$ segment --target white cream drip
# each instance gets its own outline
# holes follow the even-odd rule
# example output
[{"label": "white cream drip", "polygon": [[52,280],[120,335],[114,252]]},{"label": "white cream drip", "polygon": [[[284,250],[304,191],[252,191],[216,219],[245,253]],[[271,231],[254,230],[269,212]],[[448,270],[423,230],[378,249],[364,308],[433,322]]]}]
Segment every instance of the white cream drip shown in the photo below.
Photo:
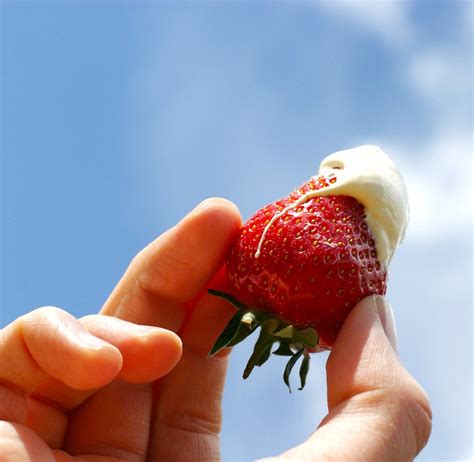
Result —
[{"label": "white cream drip", "polygon": [[406,187],[399,171],[393,162],[379,147],[371,145],[364,145],[358,147],[337,152],[326,157],[321,163],[318,176],[323,175],[327,177],[334,175],[338,180],[334,183],[321,189],[307,193],[278,213],[274,215],[264,229],[255,254],[255,258],[259,257],[267,232],[274,222],[290,210],[314,197],[337,195],[346,195],[355,198],[365,207],[367,223],[374,237],[378,260],[387,267],[396,249],[405,235],[409,217],[408,198]]}]

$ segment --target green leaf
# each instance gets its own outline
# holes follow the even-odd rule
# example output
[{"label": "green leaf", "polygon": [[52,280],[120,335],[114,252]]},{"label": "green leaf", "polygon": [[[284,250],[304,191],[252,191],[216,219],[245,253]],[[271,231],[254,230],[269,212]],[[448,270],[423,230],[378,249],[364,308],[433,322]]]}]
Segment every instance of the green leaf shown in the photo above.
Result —
[{"label": "green leaf", "polygon": [[208,289],[208,293],[210,294],[224,299],[230,303],[236,308],[240,310],[248,310],[249,308],[237,299],[230,294],[218,290],[212,289]]},{"label": "green leaf", "polygon": [[309,348],[314,348],[318,345],[319,339],[318,332],[313,328],[309,327],[305,329],[301,330],[295,329],[294,334],[292,339],[294,343],[300,343]]},{"label": "green leaf", "polygon": [[274,333],[274,335],[278,337],[290,339],[293,338],[295,332],[295,328],[291,325],[289,325]]},{"label": "green leaf", "polygon": [[314,348],[317,346],[319,339],[318,335],[315,329],[310,327],[303,329],[298,329],[291,325],[289,325],[274,333],[275,336],[285,339],[289,339],[289,343],[296,344],[301,344],[309,348]]},{"label": "green leaf", "polygon": [[243,374],[244,379],[248,378],[252,371],[255,366],[260,366],[267,360],[270,355],[271,348],[273,344],[273,338],[267,333],[263,327],[261,328],[260,334],[255,344],[253,353],[250,358],[247,364]]},{"label": "green leaf", "polygon": [[292,356],[294,353],[286,342],[280,342],[279,347],[274,351],[273,352],[274,355],[285,356]]},{"label": "green leaf", "polygon": [[261,366],[268,360],[271,354],[272,343],[269,343],[266,348],[262,351],[262,353],[260,357],[256,363],[256,366],[260,367]]},{"label": "green leaf", "polygon": [[255,331],[258,327],[259,324],[250,324],[240,321],[240,324],[234,336],[231,340],[231,341],[226,345],[230,347],[236,345],[242,341]]},{"label": "green leaf", "polygon": [[310,364],[310,356],[307,350],[308,349],[304,349],[304,355],[303,360],[300,367],[299,373],[301,382],[301,387],[298,389],[302,391],[306,383],[306,378],[309,370]]},{"label": "green leaf", "polygon": [[219,351],[229,345],[238,332],[241,324],[241,319],[246,312],[242,310],[238,310],[234,315],[216,341],[214,345],[208,354],[208,357],[212,357],[214,355]]},{"label": "green leaf", "polygon": [[228,344],[227,346],[235,346],[246,338],[251,334],[262,324],[274,316],[271,313],[262,311],[251,310],[247,310],[242,317],[239,328],[234,337]]},{"label": "green leaf", "polygon": [[289,360],[285,368],[284,374],[283,377],[285,383],[288,387],[289,388],[289,392],[291,393],[291,389],[289,381],[289,377],[294,366],[298,360],[299,358],[303,353],[303,349],[302,349],[293,354],[293,355]]}]

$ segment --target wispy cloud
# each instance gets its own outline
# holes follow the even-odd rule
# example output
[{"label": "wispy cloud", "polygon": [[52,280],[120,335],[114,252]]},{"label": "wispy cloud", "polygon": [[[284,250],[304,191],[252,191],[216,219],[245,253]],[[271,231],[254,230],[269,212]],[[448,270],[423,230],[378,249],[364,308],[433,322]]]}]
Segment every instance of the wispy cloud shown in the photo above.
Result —
[{"label": "wispy cloud", "polygon": [[[422,140],[413,148],[417,150],[416,168],[407,169],[406,176],[411,195],[412,218],[411,231],[412,236],[420,241],[444,240],[457,235],[469,235],[472,224],[472,168],[473,142],[472,83],[473,79],[472,58],[472,46],[470,41],[461,40],[457,43],[445,44],[436,44],[425,47],[420,44],[408,59],[406,79],[429,111],[433,127],[431,138]],[[460,38],[466,38],[472,29],[472,21],[465,21],[459,32]],[[408,146],[400,146],[399,150],[406,163],[413,154]]]},{"label": "wispy cloud", "polygon": [[[377,34],[385,43],[404,50],[400,65],[406,70],[404,76],[406,85],[412,89],[427,110],[427,116],[433,127],[429,136],[408,144],[402,139],[384,138],[375,133],[372,138],[394,157],[402,170],[409,190],[411,215],[408,239],[428,245],[451,238],[458,234],[469,235],[472,222],[472,158],[473,154],[472,85],[473,78],[472,61],[472,45],[465,45],[471,43],[473,22],[470,13],[472,6],[466,1],[464,19],[459,29],[459,41],[454,43],[426,43],[417,39],[416,27],[409,18],[410,1],[356,1],[314,2],[321,10],[331,14],[337,19],[351,24],[355,27]],[[355,139],[353,145],[368,141]],[[409,49],[403,47],[409,39],[411,43]]]},{"label": "wispy cloud", "polygon": [[332,16],[337,20],[341,20],[354,25],[374,34],[383,39],[387,44],[395,46],[400,46],[409,42],[413,35],[413,29],[408,17],[409,2],[397,0],[361,1],[357,0],[333,1],[330,0],[320,1],[315,0],[314,4],[319,10]]},{"label": "wispy cloud", "polygon": [[397,157],[409,190],[411,219],[407,238],[420,244],[431,245],[435,242],[448,241],[456,236],[468,236],[470,232],[472,208],[472,135],[468,131],[447,126],[441,128],[432,138],[422,142],[417,146],[404,146],[391,144],[389,140],[384,143],[389,151]]},{"label": "wispy cloud", "polygon": [[407,79],[412,87],[433,111],[432,115],[439,119],[435,122],[441,127],[456,124],[466,126],[472,122],[472,101],[472,51],[465,47],[455,46],[447,46],[443,44],[436,46],[432,46],[421,50],[410,57],[407,68]]}]

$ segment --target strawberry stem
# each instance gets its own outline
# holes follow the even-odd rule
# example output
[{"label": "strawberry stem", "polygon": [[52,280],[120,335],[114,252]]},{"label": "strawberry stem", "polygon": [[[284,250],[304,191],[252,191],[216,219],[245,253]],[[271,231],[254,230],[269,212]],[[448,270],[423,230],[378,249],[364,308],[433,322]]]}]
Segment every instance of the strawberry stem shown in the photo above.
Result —
[{"label": "strawberry stem", "polygon": [[[237,345],[260,327],[260,332],[252,354],[245,368],[243,375],[244,379],[248,378],[255,366],[261,366],[268,360],[272,353],[281,356],[290,356],[284,372],[283,378],[291,393],[289,378],[291,371],[298,360],[303,354],[303,359],[299,372],[301,383],[300,391],[305,385],[310,363],[309,349],[313,349],[317,347],[319,340],[318,332],[312,327],[300,329],[281,320],[273,313],[252,307],[248,307],[231,295],[217,290],[209,289],[209,293],[224,299],[233,305],[237,310],[209,352],[208,357],[212,357],[224,348]],[[276,342],[279,346],[273,353],[272,348]]]},{"label": "strawberry stem", "polygon": [[208,289],[208,293],[215,296],[220,297],[226,300],[232,304],[235,308],[240,309],[248,309],[248,307],[246,306],[230,294],[218,290],[212,289]]}]

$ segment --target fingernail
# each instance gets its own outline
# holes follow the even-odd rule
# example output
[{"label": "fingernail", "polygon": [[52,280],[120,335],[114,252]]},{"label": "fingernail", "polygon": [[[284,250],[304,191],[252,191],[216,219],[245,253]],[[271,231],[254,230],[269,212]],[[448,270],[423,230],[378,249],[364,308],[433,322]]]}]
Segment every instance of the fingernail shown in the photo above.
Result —
[{"label": "fingernail", "polygon": [[376,303],[377,309],[381,323],[387,336],[391,343],[394,349],[397,350],[397,336],[396,329],[393,312],[391,305],[382,297],[376,297]]}]

